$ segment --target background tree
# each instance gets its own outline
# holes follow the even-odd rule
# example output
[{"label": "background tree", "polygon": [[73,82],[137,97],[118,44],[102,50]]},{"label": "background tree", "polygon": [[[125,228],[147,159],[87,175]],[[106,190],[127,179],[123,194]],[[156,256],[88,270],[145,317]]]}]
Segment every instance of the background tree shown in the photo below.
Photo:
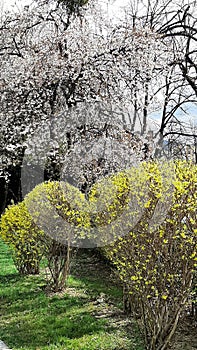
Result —
[{"label": "background tree", "polygon": [[[16,201],[21,199],[20,178],[27,138],[35,131],[38,125],[43,126],[49,122],[51,145],[45,175],[46,180],[50,177],[58,179],[60,169],[58,163],[60,156],[56,146],[61,135],[54,135],[53,125],[60,114],[75,107],[80,108],[85,103],[98,102],[111,103],[115,124],[118,117],[118,123],[122,114],[121,122],[131,135],[134,130],[137,118],[143,110],[143,120],[138,118],[138,129],[142,135],[147,131],[147,82],[154,78],[155,71],[158,63],[154,61],[155,52],[161,52],[161,44],[153,32],[147,29],[136,32],[125,20],[121,25],[118,23],[110,24],[98,6],[89,5],[76,12],[68,9],[68,4],[63,2],[51,2],[41,1],[34,4],[20,13],[13,15],[9,13],[5,14],[1,27],[1,67],[2,71],[1,90],[1,109],[0,114],[2,122],[1,154],[2,184],[4,188],[2,203],[2,210],[12,197]],[[64,130],[64,135],[66,151],[68,151],[73,143],[76,135]],[[82,124],[77,132],[82,137],[85,129]],[[121,111],[122,105],[126,106],[127,113]],[[113,107],[119,103],[119,113]],[[138,94],[139,99],[133,100],[134,94]],[[10,175],[10,182],[8,187],[6,180]]]},{"label": "background tree", "polygon": [[[162,145],[164,138],[169,146],[166,149],[170,156],[187,157],[189,147],[192,154],[192,160],[196,161],[196,134],[194,127],[196,123],[196,119],[190,121],[190,115],[196,113],[196,72],[197,56],[196,52],[197,28],[197,24],[196,1],[188,1],[174,2],[155,0],[157,1],[147,1],[145,4],[140,0],[130,5],[130,10],[124,9],[132,22],[134,28],[138,30],[144,26],[149,28],[156,33],[157,33],[168,54],[168,64],[165,66],[161,63],[157,70],[157,83],[154,88],[151,81],[148,88],[151,93],[148,104],[148,113],[157,111],[160,118],[160,124],[159,133]],[[156,154],[160,151],[157,149]]]}]

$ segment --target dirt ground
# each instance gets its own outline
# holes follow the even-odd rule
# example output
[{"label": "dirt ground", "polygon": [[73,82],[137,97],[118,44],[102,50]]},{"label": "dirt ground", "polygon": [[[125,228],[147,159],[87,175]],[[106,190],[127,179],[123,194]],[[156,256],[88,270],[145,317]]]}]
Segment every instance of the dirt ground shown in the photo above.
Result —
[{"label": "dirt ground", "polygon": [[170,350],[196,350],[197,348],[197,324],[188,316],[186,316],[181,319],[180,318],[179,324],[174,336],[173,341],[171,344]]},{"label": "dirt ground", "polygon": [[[88,276],[93,275],[99,276],[103,278],[110,283],[115,284],[119,284],[117,277],[113,273],[112,268],[101,259],[100,256],[87,250],[86,250],[81,254],[77,254],[74,260],[73,269],[73,273],[77,275],[79,273],[74,271],[80,271],[80,275]],[[169,349],[172,350],[197,350],[197,323],[186,312],[179,321],[178,327],[170,344]],[[122,310],[118,310],[115,305],[111,304],[111,311],[109,308],[105,309],[105,303],[100,303],[99,311],[95,313],[95,316],[99,318],[102,317],[106,318],[110,318],[110,322],[111,322],[118,327],[125,327],[133,329],[133,322],[132,318],[125,314]]]}]

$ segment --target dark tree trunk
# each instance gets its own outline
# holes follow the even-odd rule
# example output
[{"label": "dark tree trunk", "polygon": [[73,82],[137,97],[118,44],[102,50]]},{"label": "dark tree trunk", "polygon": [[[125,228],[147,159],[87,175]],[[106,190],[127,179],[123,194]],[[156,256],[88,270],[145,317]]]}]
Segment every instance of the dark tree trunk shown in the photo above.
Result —
[{"label": "dark tree trunk", "polygon": [[17,203],[22,200],[21,180],[21,165],[15,165],[17,166],[12,166],[8,168],[8,171],[10,175],[7,190],[6,206],[8,206],[12,201],[15,203]]},{"label": "dark tree trunk", "polygon": [[0,178],[0,214],[2,214],[6,207],[14,202],[15,203],[17,203],[22,200],[21,179],[21,165],[17,165],[15,166],[11,166],[6,169],[7,174],[8,172],[9,179],[7,183],[4,177]]},{"label": "dark tree trunk", "polygon": [[7,198],[8,189],[8,185],[4,177],[1,177],[0,180],[0,216],[4,211],[6,206]]}]

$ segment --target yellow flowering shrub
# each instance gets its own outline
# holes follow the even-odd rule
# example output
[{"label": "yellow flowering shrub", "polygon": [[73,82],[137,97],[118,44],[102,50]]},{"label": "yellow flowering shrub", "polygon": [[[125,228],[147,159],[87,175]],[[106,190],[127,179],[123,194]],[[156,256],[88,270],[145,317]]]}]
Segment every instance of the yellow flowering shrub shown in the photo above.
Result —
[{"label": "yellow flowering shrub", "polygon": [[64,287],[66,279],[68,275],[73,246],[84,246],[85,239],[90,246],[92,241],[104,244],[106,234],[102,236],[103,232],[103,227],[114,221],[121,211],[123,211],[128,200],[129,187],[127,177],[122,173],[102,180],[93,186],[89,195],[88,201],[84,194],[74,187],[67,183],[54,181],[40,184],[35,187],[24,199],[24,203],[35,223],[40,230],[45,232],[44,241],[45,239],[45,253],[51,275],[51,284],[54,289],[58,290]]},{"label": "yellow flowering shrub", "polygon": [[82,237],[86,227],[88,226],[88,215],[83,211],[84,207],[85,198],[83,194],[79,192],[76,188],[66,183],[54,181],[50,181],[38,185],[25,197],[24,202],[36,225],[45,232],[45,256],[47,260],[50,273],[50,280],[49,284],[52,289],[56,291],[63,289],[69,273],[70,261],[73,251],[72,247],[76,240],[77,229],[80,230]]},{"label": "yellow flowering shrub", "polygon": [[[124,212],[128,204],[130,188],[129,189],[127,176],[124,172],[119,174],[107,177],[92,186],[87,200],[84,194],[80,192],[80,190],[69,184],[64,182],[51,182],[43,183],[35,187],[25,198],[25,203],[36,224],[46,232],[50,236],[58,241],[68,245],[77,246],[83,243],[83,239],[100,240],[104,245],[105,239],[105,228],[119,218],[120,213]],[[118,233],[110,231],[116,239]]]},{"label": "yellow flowering shrub", "polygon": [[[26,197],[23,203],[17,206],[21,210],[20,214],[13,214],[11,207],[4,214],[1,221],[1,233],[10,245],[15,247],[16,255],[25,253],[22,246],[30,247],[27,243],[30,238],[33,247],[37,247],[38,251],[34,248],[39,260],[43,245],[55,290],[60,289],[64,286],[69,270],[72,247],[83,245],[86,240],[100,246],[105,246],[105,253],[117,267],[121,278],[126,285],[133,308],[138,310],[143,318],[147,344],[151,350],[165,349],[176,327],[180,313],[189,296],[196,266],[197,207],[197,167],[187,162],[179,161],[174,163],[143,162],[140,166],[129,169],[102,179],[92,186],[87,198],[76,188],[64,182],[49,182],[38,185]],[[13,238],[9,236],[11,231]]]},{"label": "yellow flowering shrub", "polygon": [[37,185],[25,198],[25,203],[36,224],[45,231],[48,236],[65,245],[74,246],[78,244],[80,240],[88,236],[88,231],[90,227],[90,219],[86,200],[84,194],[82,193],[76,188],[64,182],[53,181]]},{"label": "yellow flowering shrub", "polygon": [[39,271],[39,264],[42,257],[44,245],[40,242],[39,237],[44,234],[35,224],[26,207],[23,201],[15,205],[10,205],[5,211],[1,218],[0,223],[0,234],[3,240],[8,244],[11,249],[13,253],[13,258],[15,262],[16,266],[18,270],[21,274],[37,274]]},{"label": "yellow flowering shrub", "polygon": [[[181,161],[164,165],[154,162],[143,164],[136,171],[138,178],[134,175],[136,183],[134,188],[141,189],[137,197],[142,209],[141,217],[128,233],[106,248],[106,253],[118,269],[120,277],[126,285],[133,311],[138,311],[142,318],[144,326],[147,348],[151,350],[163,350],[167,348],[170,340],[176,328],[180,314],[190,294],[197,262],[197,178],[197,167],[193,164]],[[131,173],[130,186],[133,181]],[[145,197],[144,201],[139,197]],[[160,221],[154,219],[159,218],[160,214]]]}]

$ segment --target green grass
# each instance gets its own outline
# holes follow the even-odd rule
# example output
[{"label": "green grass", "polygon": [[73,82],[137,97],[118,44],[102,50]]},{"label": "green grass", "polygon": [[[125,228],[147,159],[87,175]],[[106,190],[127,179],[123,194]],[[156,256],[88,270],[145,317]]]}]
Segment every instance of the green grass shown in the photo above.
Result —
[{"label": "green grass", "polygon": [[115,327],[110,317],[102,318],[95,317],[96,313],[110,307],[107,302],[103,305],[98,305],[94,302],[102,292],[117,306],[121,306],[121,288],[114,286],[110,286],[104,279],[92,272],[88,273],[80,278],[75,276],[75,272],[69,279],[68,288],[65,293],[59,294],[47,295],[45,291],[45,279],[41,276],[20,276],[17,272],[15,268],[9,252],[7,246],[0,241],[0,339],[4,341],[8,346],[14,350],[22,349],[23,350],[64,350],[143,350],[140,340],[139,334],[136,330],[134,325],[133,331],[127,329],[127,327]]}]

